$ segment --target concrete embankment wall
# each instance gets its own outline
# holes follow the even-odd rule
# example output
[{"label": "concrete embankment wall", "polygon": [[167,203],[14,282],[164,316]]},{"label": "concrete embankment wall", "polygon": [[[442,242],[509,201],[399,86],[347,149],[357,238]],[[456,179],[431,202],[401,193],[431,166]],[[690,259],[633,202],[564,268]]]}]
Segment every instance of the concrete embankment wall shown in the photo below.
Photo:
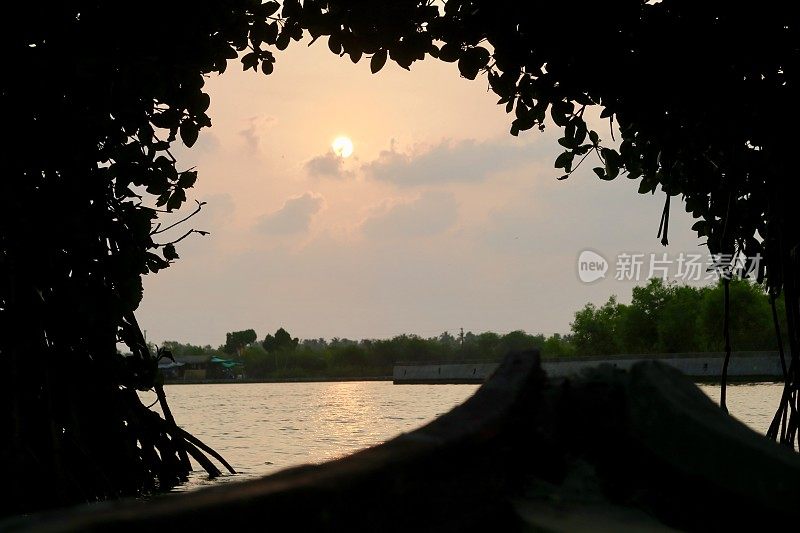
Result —
[{"label": "concrete embankment wall", "polygon": [[458,364],[429,364],[425,365],[417,364],[399,364],[394,366],[393,373],[393,382],[398,383],[406,383],[410,384],[419,383],[483,383],[498,367],[498,363],[460,363]]},{"label": "concrete embankment wall", "polygon": [[[602,364],[608,364],[621,369],[627,369],[637,362],[654,359],[673,367],[693,378],[713,380],[720,378],[724,359],[724,353],[695,353],[691,354],[667,354],[608,357],[578,357],[560,360],[543,361],[542,367],[550,378],[563,378]],[[483,383],[497,368],[497,363],[420,364],[411,363],[399,363],[394,367],[393,382],[400,384],[429,383]],[[728,377],[739,379],[766,380],[781,380],[783,375],[779,356],[777,352],[734,352],[731,357],[728,370]]]}]

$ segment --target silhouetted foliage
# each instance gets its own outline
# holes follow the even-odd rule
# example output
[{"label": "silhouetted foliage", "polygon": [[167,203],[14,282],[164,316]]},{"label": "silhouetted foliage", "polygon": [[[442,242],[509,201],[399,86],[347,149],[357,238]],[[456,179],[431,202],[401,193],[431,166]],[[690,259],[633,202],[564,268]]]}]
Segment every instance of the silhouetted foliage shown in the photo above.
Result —
[{"label": "silhouetted foliage", "polygon": [[[195,230],[181,230],[173,213],[183,204],[198,175],[194,169],[180,167],[168,149],[174,141],[193,146],[200,129],[210,125],[204,74],[221,71],[249,45],[273,7],[242,0],[221,1],[201,6],[182,0],[164,3],[147,0],[133,4],[98,2],[62,2],[57,5],[19,4],[14,20],[0,36],[6,58],[0,94],[8,136],[4,150],[4,177],[0,184],[0,357],[11,385],[3,388],[0,412],[0,465],[16,486],[0,504],[0,514],[120,496],[171,486],[187,478],[190,455],[213,475],[219,471],[204,455],[203,445],[176,427],[158,381],[157,355],[149,350],[133,313],[142,299],[141,275],[165,269],[177,257],[176,244]],[[143,406],[135,391],[155,388],[165,419]],[[129,356],[118,355],[117,342],[128,345]]]},{"label": "silhouetted foliage", "polygon": [[279,328],[274,335],[268,334],[262,343],[263,348],[268,352],[279,351],[293,351],[297,346],[300,340],[296,338],[292,338],[290,334],[283,328]]},{"label": "silhouetted foliage", "polygon": [[187,355],[215,355],[222,356],[223,352],[208,345],[202,346],[189,343],[185,344],[175,341],[164,341],[161,346],[163,349],[168,351],[175,357]]},{"label": "silhouetted foliage", "polygon": [[246,330],[230,332],[226,334],[226,341],[222,351],[229,355],[240,355],[243,348],[257,340],[257,333],[252,329],[248,329]]},{"label": "silhouetted foliage", "polygon": [[[196,230],[178,231],[169,215],[185,203],[197,171],[179,166],[168,149],[174,141],[191,147],[210,122],[204,75],[225,71],[228,61],[239,58],[244,68],[272,73],[275,54],[308,32],[315,40],[325,35],[330,50],[355,62],[368,57],[371,71],[379,72],[389,60],[405,68],[429,55],[455,64],[466,79],[483,78],[511,114],[511,134],[543,126],[547,116],[565,132],[559,142],[566,150],[555,162],[567,178],[587,157],[600,162],[594,171],[603,180],[622,176],[639,180],[641,193],[663,192],[667,198],[660,233],[667,243],[670,198],[681,194],[697,222],[694,227],[727,272],[738,256],[764,256],[755,277],[766,280],[771,299],[785,295],[786,338],[791,354],[786,392],[769,434],[791,445],[796,443],[800,330],[800,227],[794,219],[797,190],[791,125],[797,123],[798,20],[781,2],[763,1],[756,6],[719,1],[520,2],[513,0],[449,0],[441,7],[422,0],[398,0],[378,4],[361,0],[267,2],[230,0],[209,3],[141,1],[133,3],[103,2],[21,3],[0,38],[6,58],[0,92],[7,131],[5,179],[0,184],[0,353],[12,386],[3,390],[0,455],[5,472],[19,484],[1,505],[4,512],[119,496],[177,483],[189,470],[187,451],[212,472],[214,468],[173,422],[157,379],[156,354],[150,353],[133,314],[142,298],[141,276],[168,267],[178,256],[175,245]],[[599,105],[620,145],[606,143],[583,119],[587,107]],[[156,388],[166,421],[143,407],[135,390]],[[340,347],[342,361],[359,361],[351,346]],[[131,349],[128,357],[117,355],[118,340]]]}]

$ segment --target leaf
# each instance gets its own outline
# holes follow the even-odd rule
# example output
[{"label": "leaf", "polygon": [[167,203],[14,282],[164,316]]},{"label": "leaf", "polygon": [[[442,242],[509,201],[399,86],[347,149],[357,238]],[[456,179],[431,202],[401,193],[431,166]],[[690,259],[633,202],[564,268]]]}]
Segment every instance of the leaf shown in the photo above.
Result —
[{"label": "leaf", "polygon": [[144,124],[139,128],[138,133],[138,137],[141,143],[146,145],[151,143],[154,135],[154,131],[150,124]]},{"label": "leaf", "polygon": [[370,69],[373,74],[377,73],[382,69],[385,64],[387,60],[387,49],[383,49],[377,51],[372,57],[370,61]]},{"label": "leaf", "polygon": [[512,123],[512,135],[515,135],[514,130],[515,128],[517,132],[531,129],[535,124],[535,119],[531,117],[516,118]]},{"label": "leaf", "polygon": [[576,148],[576,145],[573,139],[570,138],[565,136],[566,137],[559,138],[557,141],[560,145],[566,148],[572,149]]},{"label": "leaf", "polygon": [[186,199],[185,193],[183,189],[176,189],[172,194],[169,199],[167,203],[167,210],[172,211],[178,209]]},{"label": "leaf", "polygon": [[643,178],[640,184],[638,191],[639,194],[645,194],[650,193],[654,191],[657,185],[657,180]]},{"label": "leaf", "polygon": [[186,171],[181,173],[177,184],[180,188],[184,189],[193,187],[197,179],[197,171]]},{"label": "leaf", "polygon": [[268,24],[263,34],[263,41],[273,46],[276,42],[279,30],[277,23],[273,22]]},{"label": "leaf", "polygon": [[155,113],[151,116],[151,122],[155,127],[165,129],[170,128],[173,124],[175,120],[176,116],[175,112],[172,110],[168,110]]},{"label": "leaf", "polygon": [[170,243],[164,246],[163,250],[164,258],[168,261],[175,260],[179,258],[174,245]]},{"label": "leaf", "polygon": [[569,120],[565,128],[565,137],[569,138],[571,143],[576,146],[580,143],[575,142],[577,128],[576,124],[574,120]]},{"label": "leaf", "polygon": [[342,51],[342,44],[340,38],[336,35],[331,35],[328,40],[328,47],[334,54],[339,55]]},{"label": "leaf", "polygon": [[290,43],[291,37],[290,33],[284,29],[284,30],[280,32],[275,44],[276,48],[281,51],[286,49]]},{"label": "leaf", "polygon": [[199,112],[204,112],[209,109],[210,103],[210,96],[205,93],[200,93],[197,100],[198,108]]},{"label": "leaf", "polygon": [[462,54],[462,50],[460,46],[455,45],[451,43],[445,43],[442,47],[439,53],[439,59],[443,61],[452,63],[458,61]]},{"label": "leaf", "polygon": [[612,150],[608,150],[604,155],[606,162],[606,175],[608,176],[606,179],[612,180],[619,175],[619,156],[616,152]]},{"label": "leaf", "polygon": [[618,176],[620,169],[620,158],[618,153],[612,149],[604,148],[600,152],[605,161],[605,172],[609,180],[616,178]]},{"label": "leaf", "polygon": [[463,53],[458,61],[458,67],[462,76],[468,79],[473,80],[477,77],[478,73],[486,66],[490,58],[490,54],[485,48],[479,47],[474,47],[467,50]]},{"label": "leaf", "polygon": [[580,145],[585,141],[587,134],[587,127],[585,122],[580,119],[575,119],[581,121],[577,124],[574,137],[576,145]]},{"label": "leaf", "polygon": [[488,63],[491,57],[490,52],[486,49],[482,47],[478,46],[470,49],[470,54],[473,55],[474,54],[475,59],[480,66],[480,68],[484,68]]},{"label": "leaf", "polygon": [[568,120],[563,107],[559,105],[554,104],[551,108],[551,116],[555,124],[559,126],[563,126],[567,124]]},{"label": "leaf", "polygon": [[156,273],[161,269],[169,267],[169,263],[162,258],[155,254],[151,252],[147,252],[145,259],[145,263],[149,271]]},{"label": "leaf", "polygon": [[275,1],[268,1],[267,3],[261,4],[254,8],[253,12],[256,16],[265,18],[270,16],[276,13],[280,7],[279,3]]},{"label": "leaf", "polygon": [[180,126],[180,135],[182,140],[186,146],[191,148],[197,140],[199,132],[199,128],[195,124],[189,120],[184,120]]},{"label": "leaf", "polygon": [[515,101],[514,97],[511,97],[507,103],[505,109],[507,113],[509,113],[513,110]]},{"label": "leaf", "polygon": [[245,70],[251,69],[255,70],[258,64],[258,56],[255,52],[251,52],[246,54],[242,57],[241,61]]},{"label": "leaf", "polygon": [[238,55],[237,51],[235,48],[228,46],[224,46],[222,49],[222,56],[226,59],[234,59],[239,56]]},{"label": "leaf", "polygon": [[556,168],[562,168],[569,171],[574,158],[574,153],[570,151],[565,151],[559,155],[555,161],[554,166]]},{"label": "leaf", "polygon": [[600,141],[599,136],[596,131],[593,130],[589,132],[589,138],[593,145],[597,145]]},{"label": "leaf", "polygon": [[353,63],[358,63],[362,56],[362,51],[359,49],[354,49],[349,52],[349,54],[350,58]]}]

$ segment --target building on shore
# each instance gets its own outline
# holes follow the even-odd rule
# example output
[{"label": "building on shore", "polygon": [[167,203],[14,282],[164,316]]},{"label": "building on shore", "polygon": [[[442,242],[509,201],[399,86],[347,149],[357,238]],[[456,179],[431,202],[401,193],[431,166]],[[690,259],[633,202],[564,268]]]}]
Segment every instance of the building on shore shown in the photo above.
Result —
[{"label": "building on shore", "polygon": [[160,360],[158,366],[166,381],[203,381],[211,379],[244,379],[243,363],[208,354],[199,354],[197,355],[180,355],[174,357],[174,361],[166,358]]}]

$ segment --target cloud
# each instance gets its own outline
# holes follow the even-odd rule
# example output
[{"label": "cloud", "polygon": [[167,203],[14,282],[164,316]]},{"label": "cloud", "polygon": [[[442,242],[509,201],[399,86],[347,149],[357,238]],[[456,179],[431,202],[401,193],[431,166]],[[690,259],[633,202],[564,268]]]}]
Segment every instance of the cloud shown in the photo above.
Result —
[{"label": "cloud", "polygon": [[428,191],[413,201],[394,204],[384,211],[365,220],[362,225],[362,231],[365,236],[372,239],[387,238],[407,238],[431,236],[443,232],[457,221],[458,205],[452,193],[446,192]]},{"label": "cloud", "polygon": [[251,154],[256,154],[260,152],[260,142],[267,129],[271,128],[276,122],[275,118],[271,116],[262,116],[256,115],[247,119],[247,126],[239,132],[244,140],[246,151]]},{"label": "cloud", "polygon": [[380,151],[379,157],[361,167],[367,178],[391,182],[401,186],[414,186],[440,183],[465,182],[481,182],[487,180],[492,173],[536,160],[541,156],[541,143],[533,144],[521,144],[512,140],[479,142],[474,140],[451,141],[446,140],[437,145],[425,147],[416,147],[407,153],[398,151],[393,143],[389,150]]},{"label": "cloud", "polygon": [[305,232],[309,227],[311,218],[323,208],[325,201],[323,196],[312,192],[307,192],[302,195],[289,198],[279,210],[262,216],[257,224],[257,230],[263,234],[278,235],[287,235]]},{"label": "cloud", "polygon": [[332,152],[327,153],[313,158],[306,162],[304,166],[307,173],[313,177],[323,177],[344,178],[352,176],[352,172],[348,171],[344,169],[344,162],[342,158],[337,156]]}]

